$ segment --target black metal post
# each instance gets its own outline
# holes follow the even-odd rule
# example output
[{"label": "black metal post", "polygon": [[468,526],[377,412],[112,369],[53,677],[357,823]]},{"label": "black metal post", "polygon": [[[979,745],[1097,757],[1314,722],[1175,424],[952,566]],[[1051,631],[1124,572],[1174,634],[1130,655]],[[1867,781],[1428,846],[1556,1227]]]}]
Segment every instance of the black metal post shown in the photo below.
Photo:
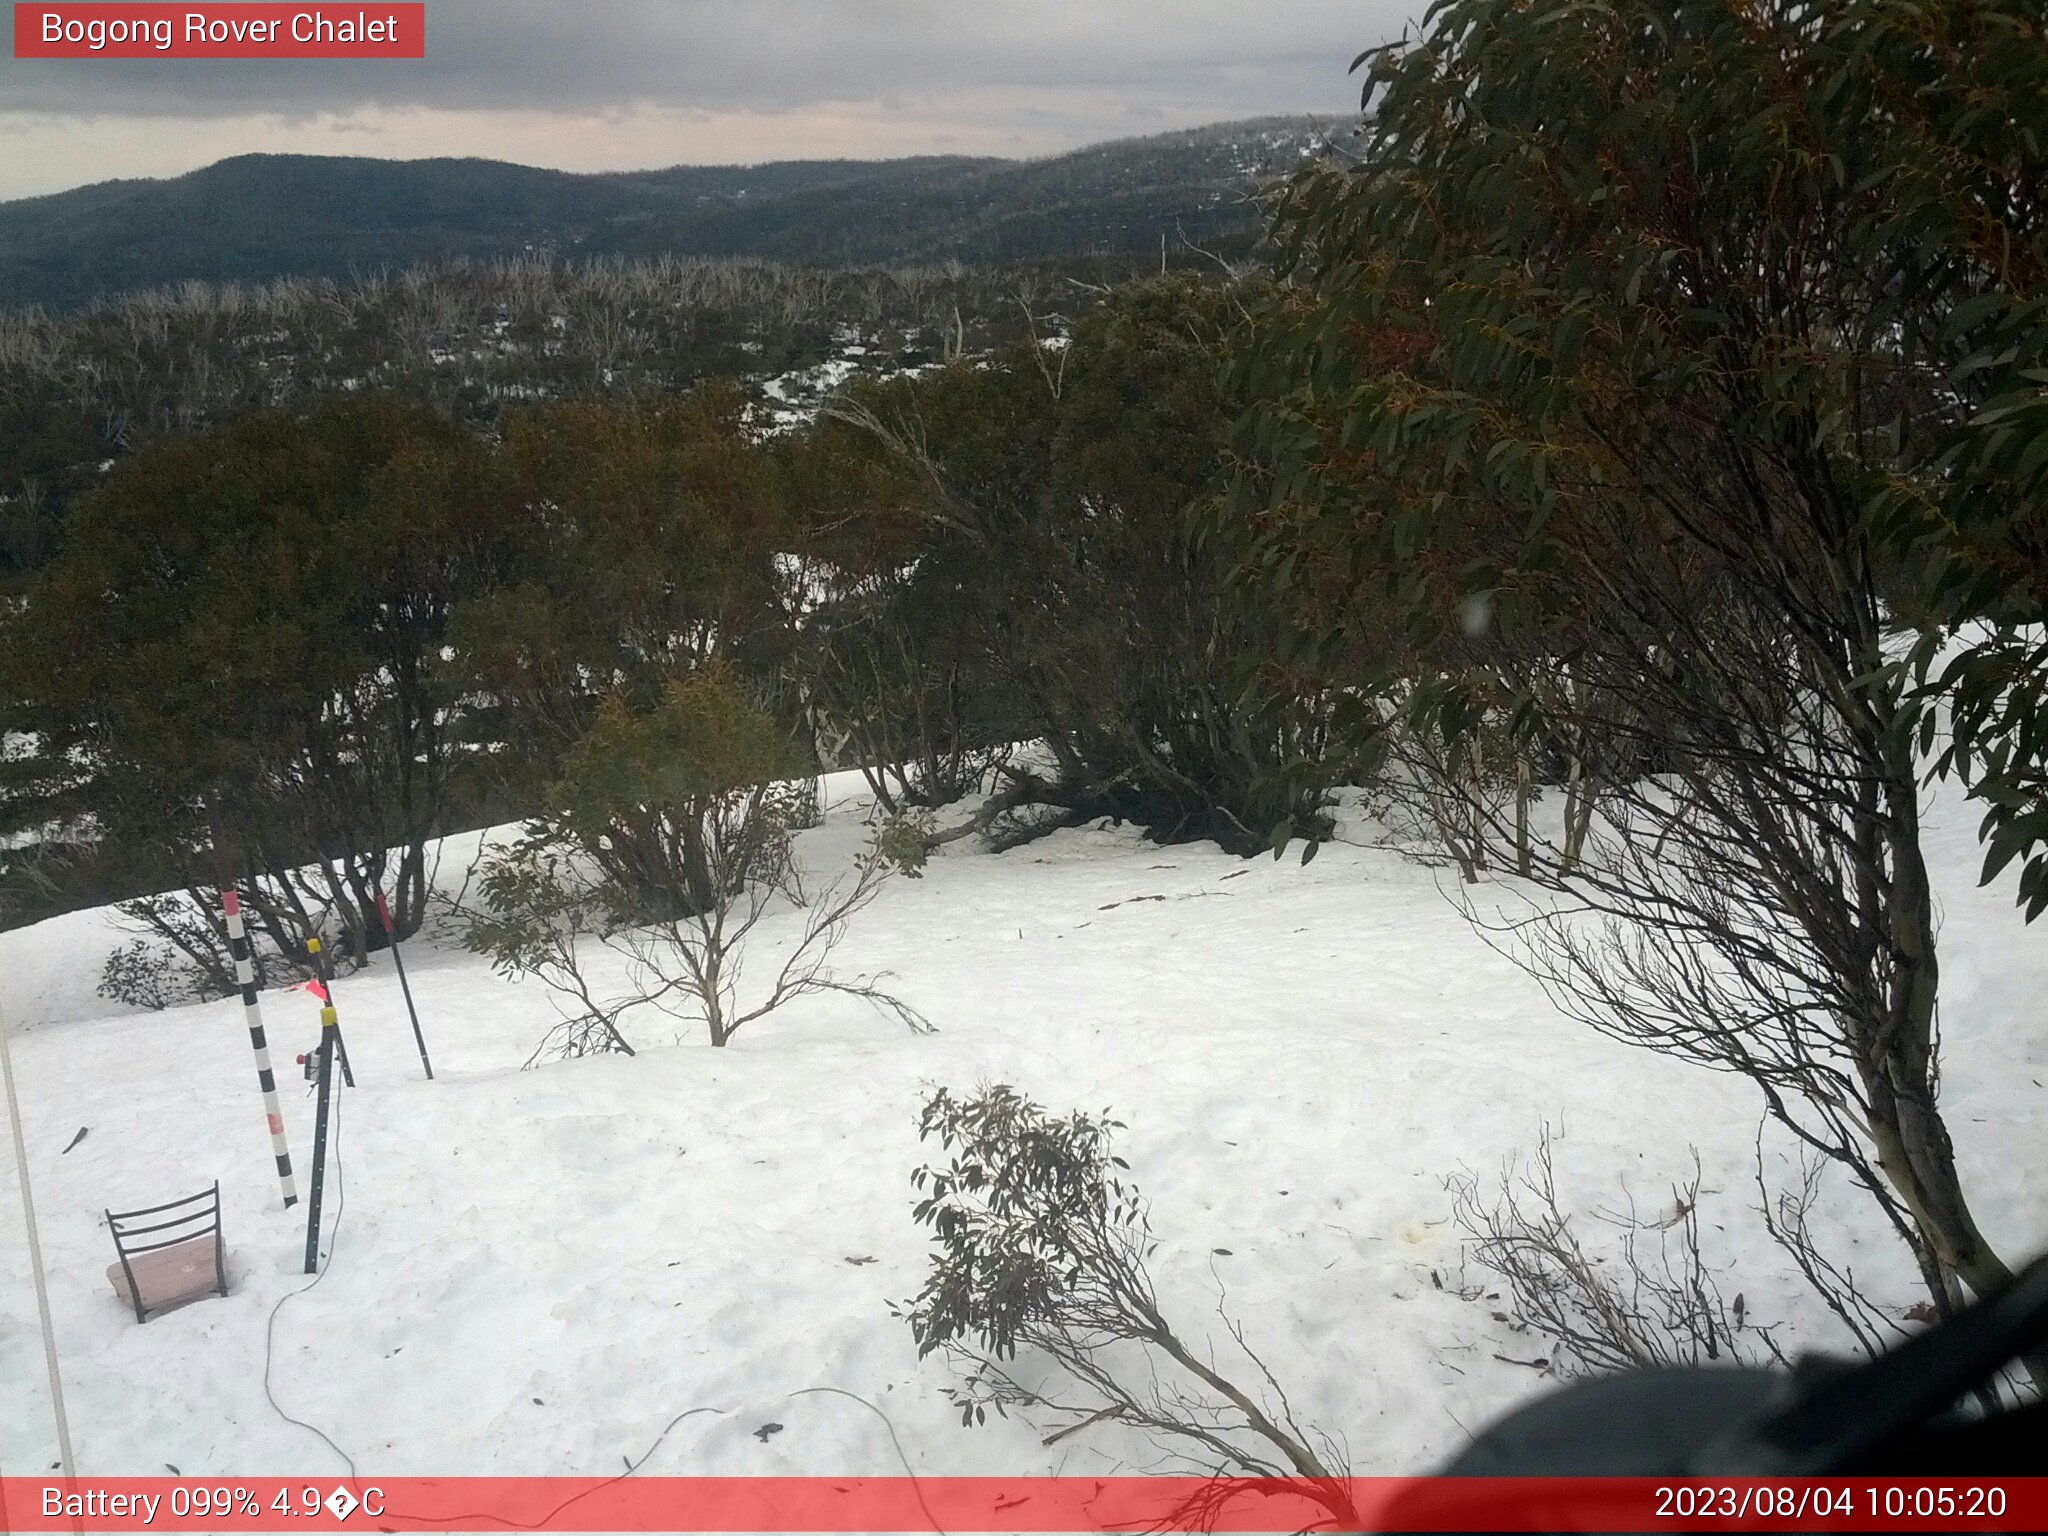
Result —
[{"label": "black metal post", "polygon": [[429,1081],[434,1077],[417,1012],[415,1007],[388,903],[380,891],[377,900],[378,909],[387,935],[388,945],[394,960],[425,1075]]},{"label": "black metal post", "polygon": [[[338,1019],[330,996],[322,1008],[322,1027],[318,1058],[315,1125],[310,1177],[308,1222],[305,1255],[305,1274],[316,1274],[318,1268],[325,1158],[329,1119],[333,1061],[339,1037]],[[319,954],[319,940],[308,941],[313,953]]]},{"label": "black metal post", "polygon": [[[356,1085],[353,1076],[344,1039],[337,1025],[334,1029],[334,1041],[345,1086],[353,1089]],[[331,1009],[331,982],[323,984],[329,988]]]}]

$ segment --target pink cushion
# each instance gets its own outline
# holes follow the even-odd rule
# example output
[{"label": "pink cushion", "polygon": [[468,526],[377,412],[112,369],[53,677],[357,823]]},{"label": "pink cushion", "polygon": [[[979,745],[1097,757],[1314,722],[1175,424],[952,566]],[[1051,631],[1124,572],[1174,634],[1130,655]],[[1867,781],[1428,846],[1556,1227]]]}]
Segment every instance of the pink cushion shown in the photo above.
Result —
[{"label": "pink cushion", "polygon": [[[212,1233],[204,1233],[162,1248],[135,1255],[128,1262],[142,1295],[143,1308],[154,1311],[216,1291],[220,1285],[216,1265],[216,1239]],[[123,1265],[116,1261],[106,1272],[120,1298],[132,1308],[134,1300]]]}]

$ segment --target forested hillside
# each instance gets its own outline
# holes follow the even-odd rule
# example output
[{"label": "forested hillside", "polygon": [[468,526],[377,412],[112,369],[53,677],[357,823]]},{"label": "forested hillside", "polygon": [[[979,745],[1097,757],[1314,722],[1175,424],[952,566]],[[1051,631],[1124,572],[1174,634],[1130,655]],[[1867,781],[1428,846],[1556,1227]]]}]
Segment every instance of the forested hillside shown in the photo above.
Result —
[{"label": "forested hillside", "polygon": [[582,176],[484,160],[390,160],[247,154],[171,180],[112,182],[0,206],[0,301],[70,307],[107,295],[191,279],[249,282],[292,276],[347,277],[424,261],[546,253],[569,256],[678,254],[749,257],[838,266],[934,261],[1019,261],[1149,251],[1183,242],[1246,246],[1258,224],[1248,193],[1271,174],[1291,168],[1318,136],[1309,119],[1266,119],[1110,143],[1035,162],[934,156],[877,162],[815,161]]}]

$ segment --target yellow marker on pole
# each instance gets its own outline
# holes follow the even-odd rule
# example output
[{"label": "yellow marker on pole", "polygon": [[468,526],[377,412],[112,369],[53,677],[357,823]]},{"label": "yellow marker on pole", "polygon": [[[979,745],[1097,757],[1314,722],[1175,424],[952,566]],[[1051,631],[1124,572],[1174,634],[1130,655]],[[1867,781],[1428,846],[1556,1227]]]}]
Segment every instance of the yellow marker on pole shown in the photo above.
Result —
[{"label": "yellow marker on pole", "polygon": [[309,937],[306,942],[308,954],[315,960],[318,989],[322,1004],[322,1037],[324,1042],[328,1028],[335,1028],[334,1041],[345,1087],[356,1087],[345,1039],[338,1033],[338,1021],[332,999],[332,981],[324,963],[322,942],[316,937]]},{"label": "yellow marker on pole", "polygon": [[308,938],[307,945],[308,952],[316,958],[316,965],[321,977],[321,985],[328,995],[324,997],[321,1018],[323,1029],[338,1027],[338,1017],[331,999],[331,989],[327,981],[324,963],[320,963],[318,958],[322,953],[322,944],[318,937]]}]

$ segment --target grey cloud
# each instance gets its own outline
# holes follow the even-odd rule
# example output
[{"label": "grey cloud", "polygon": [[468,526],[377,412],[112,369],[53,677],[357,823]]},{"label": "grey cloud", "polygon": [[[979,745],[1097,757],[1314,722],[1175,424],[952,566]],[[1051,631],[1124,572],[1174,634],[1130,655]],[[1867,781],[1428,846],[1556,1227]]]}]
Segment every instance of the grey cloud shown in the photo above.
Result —
[{"label": "grey cloud", "polygon": [[1339,111],[1356,98],[1343,68],[1357,50],[1396,35],[1421,7],[1415,0],[1010,0],[481,0],[432,0],[428,12],[428,57],[421,61],[10,61],[0,76],[0,111],[192,118],[413,107],[585,114],[640,106],[779,112],[827,103],[919,99],[970,106],[975,93],[1039,95],[1050,112],[1079,97],[1121,102],[1136,116],[1163,109],[1222,117],[1284,111]]}]

